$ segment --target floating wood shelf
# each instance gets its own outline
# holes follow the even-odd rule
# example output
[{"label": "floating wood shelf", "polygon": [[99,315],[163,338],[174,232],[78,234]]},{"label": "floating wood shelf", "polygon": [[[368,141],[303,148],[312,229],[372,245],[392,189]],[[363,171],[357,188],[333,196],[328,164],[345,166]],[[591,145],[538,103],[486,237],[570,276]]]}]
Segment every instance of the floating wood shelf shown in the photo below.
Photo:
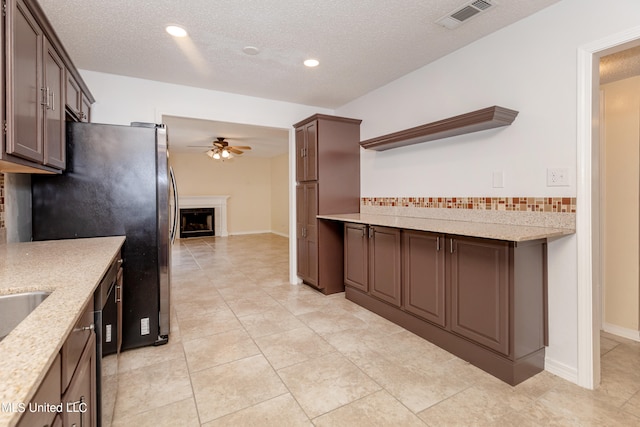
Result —
[{"label": "floating wood shelf", "polygon": [[427,124],[359,142],[362,148],[381,151],[454,136],[465,134],[488,129],[510,125],[518,115],[518,111],[496,106],[490,107]]}]

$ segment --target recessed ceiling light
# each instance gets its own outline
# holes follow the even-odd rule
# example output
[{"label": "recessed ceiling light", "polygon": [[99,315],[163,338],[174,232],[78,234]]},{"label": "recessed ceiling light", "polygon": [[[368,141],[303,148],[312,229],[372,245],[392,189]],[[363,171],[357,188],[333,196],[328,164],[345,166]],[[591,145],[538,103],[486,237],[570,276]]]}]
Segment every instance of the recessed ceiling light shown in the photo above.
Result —
[{"label": "recessed ceiling light", "polygon": [[319,65],[319,61],[315,59],[308,59],[304,61],[304,65],[308,67],[315,67]]},{"label": "recessed ceiling light", "polygon": [[171,25],[166,27],[166,32],[175,37],[185,37],[187,36],[187,32],[184,28],[177,26]]},{"label": "recessed ceiling light", "polygon": [[256,55],[260,52],[258,48],[253,46],[246,46],[243,48],[243,52],[248,55]]}]

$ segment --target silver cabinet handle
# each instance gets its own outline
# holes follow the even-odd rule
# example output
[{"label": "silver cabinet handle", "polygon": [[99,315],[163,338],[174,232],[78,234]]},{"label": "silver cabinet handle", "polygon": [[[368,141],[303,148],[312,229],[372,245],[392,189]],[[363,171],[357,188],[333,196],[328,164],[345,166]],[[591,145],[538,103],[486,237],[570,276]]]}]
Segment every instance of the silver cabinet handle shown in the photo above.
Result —
[{"label": "silver cabinet handle", "polygon": [[454,252],[454,247],[453,238],[451,238],[450,241],[450,253],[453,254]]},{"label": "silver cabinet handle", "polygon": [[436,249],[439,253],[440,249],[440,243],[439,236],[437,236],[436,239]]},{"label": "silver cabinet handle", "polygon": [[75,328],[74,331],[75,332],[91,331],[95,330],[95,324],[90,324],[92,325]]},{"label": "silver cabinet handle", "polygon": [[47,87],[43,87],[41,88],[42,94],[41,105],[46,107],[48,110],[49,106],[49,88]]}]

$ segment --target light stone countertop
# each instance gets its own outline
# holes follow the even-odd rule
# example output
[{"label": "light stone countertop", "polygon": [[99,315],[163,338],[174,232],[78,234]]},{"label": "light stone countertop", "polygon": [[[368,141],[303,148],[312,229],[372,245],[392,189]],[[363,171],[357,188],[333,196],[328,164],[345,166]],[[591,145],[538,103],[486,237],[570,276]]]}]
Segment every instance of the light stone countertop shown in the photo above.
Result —
[{"label": "light stone countertop", "polygon": [[406,229],[484,238],[518,242],[530,241],[545,238],[564,236],[574,234],[576,230],[565,228],[556,228],[535,226],[503,224],[480,222],[399,216],[359,213],[351,213],[349,214],[318,215],[317,218],[322,219]]},{"label": "light stone countertop", "polygon": [[[0,245],[0,295],[34,291],[51,291],[50,295],[0,343],[0,404],[28,403],[34,395],[53,361],[60,350],[64,341],[81,315],[81,311],[92,296],[95,289],[118,253],[125,240],[124,236],[21,243]],[[2,410],[0,405],[0,426],[14,426],[22,414]]]}]

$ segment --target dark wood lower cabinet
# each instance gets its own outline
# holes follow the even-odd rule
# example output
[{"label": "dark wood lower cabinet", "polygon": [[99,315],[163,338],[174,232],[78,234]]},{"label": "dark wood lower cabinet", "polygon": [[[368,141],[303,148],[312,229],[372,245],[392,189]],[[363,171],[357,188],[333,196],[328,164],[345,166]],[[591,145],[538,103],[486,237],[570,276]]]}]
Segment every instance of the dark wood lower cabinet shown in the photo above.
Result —
[{"label": "dark wood lower cabinet", "polygon": [[316,219],[317,211],[318,183],[308,183],[298,184],[296,188],[296,196],[297,206],[296,210],[297,226],[297,272],[304,282],[313,286],[318,287],[318,229],[318,220]]},{"label": "dark wood lower cabinet", "polygon": [[[368,226],[359,224],[345,224],[345,274],[346,298],[394,322],[512,385],[518,384],[544,369],[544,354],[547,341],[546,304],[546,240],[514,242],[369,226],[376,233],[369,233],[368,245],[369,257],[363,256],[362,233]],[[363,262],[367,259],[369,275],[365,278],[359,276]]]},{"label": "dark wood lower cabinet", "polygon": [[503,354],[509,355],[509,315],[511,311],[509,304],[509,242],[459,237],[449,239],[449,287],[451,295],[451,330],[456,333]]},{"label": "dark wood lower cabinet", "polygon": [[400,307],[401,303],[401,282],[400,241],[400,230],[387,227],[369,226],[369,282],[371,295],[396,306]]},{"label": "dark wood lower cabinet", "polygon": [[344,277],[345,284],[365,292],[395,306],[400,307],[401,303],[401,274],[400,251],[400,230],[391,228],[347,223],[344,229],[345,240]]},{"label": "dark wood lower cabinet", "polygon": [[369,288],[368,285],[368,229],[367,225],[346,223],[344,230],[344,258],[345,274],[344,278],[345,284],[367,292]]},{"label": "dark wood lower cabinet", "polygon": [[446,325],[445,295],[445,250],[444,246],[445,240],[443,235],[432,233],[412,231],[403,231],[402,244],[402,255],[403,261],[402,280],[403,306],[406,311],[443,327]]}]

